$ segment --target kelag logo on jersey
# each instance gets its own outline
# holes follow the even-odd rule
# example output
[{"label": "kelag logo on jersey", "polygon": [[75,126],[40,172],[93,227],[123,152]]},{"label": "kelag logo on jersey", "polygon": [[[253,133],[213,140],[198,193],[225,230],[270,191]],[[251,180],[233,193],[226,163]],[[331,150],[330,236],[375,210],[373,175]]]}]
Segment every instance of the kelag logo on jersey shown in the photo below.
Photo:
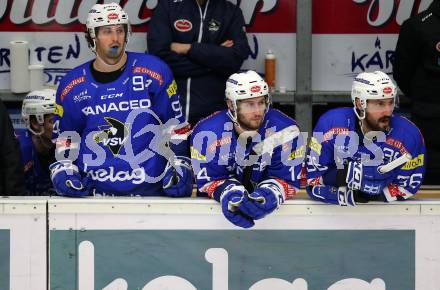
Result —
[{"label": "kelag logo on jersey", "polygon": [[126,141],[129,131],[125,124],[113,118],[109,117],[104,117],[105,120],[109,125],[98,126],[101,132],[97,133],[93,136],[93,140],[97,143],[101,143],[109,148],[109,149],[115,156],[118,155],[121,148]]}]

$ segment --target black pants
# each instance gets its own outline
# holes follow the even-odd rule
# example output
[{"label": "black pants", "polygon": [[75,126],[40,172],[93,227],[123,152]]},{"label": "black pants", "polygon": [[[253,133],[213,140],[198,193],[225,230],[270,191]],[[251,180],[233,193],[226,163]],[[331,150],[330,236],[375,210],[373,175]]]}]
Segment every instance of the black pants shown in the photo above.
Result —
[{"label": "black pants", "polygon": [[423,108],[419,108],[413,111],[412,120],[417,126],[421,131],[423,135],[426,147],[426,156],[425,160],[426,164],[426,170],[423,184],[428,185],[440,185],[440,110],[435,113],[435,115],[431,114],[428,116],[422,114],[427,111],[420,110]]}]

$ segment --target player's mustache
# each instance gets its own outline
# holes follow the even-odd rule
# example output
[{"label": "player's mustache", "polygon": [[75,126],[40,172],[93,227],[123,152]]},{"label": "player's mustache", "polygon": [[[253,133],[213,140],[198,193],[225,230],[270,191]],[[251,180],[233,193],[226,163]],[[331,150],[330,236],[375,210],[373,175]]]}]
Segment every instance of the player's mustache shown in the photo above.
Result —
[{"label": "player's mustache", "polygon": [[379,122],[381,122],[390,121],[391,117],[386,116],[381,118],[380,117]]}]

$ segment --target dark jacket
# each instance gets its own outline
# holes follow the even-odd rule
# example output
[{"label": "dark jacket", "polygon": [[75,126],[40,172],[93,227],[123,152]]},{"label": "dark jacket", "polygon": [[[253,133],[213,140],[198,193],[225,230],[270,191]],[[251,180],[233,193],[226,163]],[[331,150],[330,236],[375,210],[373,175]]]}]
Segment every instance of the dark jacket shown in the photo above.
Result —
[{"label": "dark jacket", "polygon": [[[244,60],[248,57],[250,50],[244,29],[244,20],[241,8],[225,0],[206,0],[204,5],[200,7],[196,0],[160,0],[155,10],[149,26],[148,41],[147,41],[149,53],[157,55],[170,65],[177,82],[182,104],[185,112],[189,110],[189,121],[193,123],[199,119],[208,115],[215,111],[225,108],[225,84],[228,77],[239,70]],[[187,55],[178,54],[170,50],[170,45],[173,42],[193,44]],[[227,40],[234,40],[234,45],[230,49],[220,45]],[[204,23],[200,32],[201,22]]]},{"label": "dark jacket", "polygon": [[[434,0],[428,9],[415,16],[408,19],[402,24],[397,44],[393,66],[393,76],[402,92],[412,100],[415,107],[415,111],[423,111],[426,117],[431,117],[439,116],[438,110],[431,106],[437,104],[440,106],[440,99],[439,95],[440,89],[440,0]],[[427,104],[425,109],[419,110],[416,106]]]},{"label": "dark jacket", "polygon": [[23,195],[25,191],[24,184],[24,171],[22,165],[20,154],[20,147],[18,141],[15,136],[11,121],[7,111],[3,103],[0,100],[0,196],[6,196]]},{"label": "dark jacket", "polygon": [[425,139],[427,150],[425,184],[439,184],[438,178],[440,174],[440,138],[437,132],[440,119],[440,98],[439,94],[440,90],[440,0],[434,0],[428,8],[419,14],[408,19],[402,24],[395,53],[395,57],[393,65],[394,69],[393,76],[402,92],[411,99],[412,103],[411,119],[421,131]]}]

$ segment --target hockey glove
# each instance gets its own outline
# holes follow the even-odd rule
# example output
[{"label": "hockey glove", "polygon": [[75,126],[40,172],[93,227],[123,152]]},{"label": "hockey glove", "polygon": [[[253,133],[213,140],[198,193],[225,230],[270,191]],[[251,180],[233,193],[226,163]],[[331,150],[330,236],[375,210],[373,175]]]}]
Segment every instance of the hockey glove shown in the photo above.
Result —
[{"label": "hockey glove", "polygon": [[69,160],[63,160],[52,163],[49,167],[50,172],[51,170],[51,178],[54,188],[58,195],[72,197],[83,197],[89,195],[88,184],[88,178],[82,178],[77,166]]},{"label": "hockey glove", "polygon": [[227,187],[221,196],[220,201],[223,213],[226,218],[232,223],[237,226],[244,228],[248,228],[253,227],[254,223],[253,219],[241,212],[239,208],[242,203],[246,201],[247,197],[247,192],[243,186],[232,185]]},{"label": "hockey glove", "polygon": [[376,166],[364,166],[361,162],[357,161],[350,161],[348,165],[348,169],[346,179],[348,189],[353,190],[359,190],[369,195],[378,195],[383,193],[383,189],[391,182],[392,178],[392,173],[387,173],[383,174],[379,173]]},{"label": "hockey glove", "polygon": [[261,219],[272,212],[279,207],[280,201],[280,194],[274,189],[267,185],[263,185],[263,186],[256,188],[255,191],[248,195],[248,197],[239,207],[240,211],[247,215],[255,220]]},{"label": "hockey glove", "polygon": [[166,195],[170,197],[187,197],[191,196],[192,192],[192,169],[190,159],[186,157],[180,156],[176,156],[174,160],[174,164],[168,163],[165,169],[165,175],[163,179],[162,178],[163,189]]},{"label": "hockey glove", "polygon": [[341,206],[356,206],[356,201],[357,201],[355,196],[357,192],[357,190],[348,189],[350,188],[343,186],[345,187],[339,187],[335,189],[337,189],[338,203]]},{"label": "hockey glove", "polygon": [[355,194],[357,191],[350,190],[346,186],[342,186],[338,187],[326,185],[316,185],[312,187],[306,187],[307,192],[312,199],[320,201],[331,204],[334,204],[342,206],[356,206]]}]

